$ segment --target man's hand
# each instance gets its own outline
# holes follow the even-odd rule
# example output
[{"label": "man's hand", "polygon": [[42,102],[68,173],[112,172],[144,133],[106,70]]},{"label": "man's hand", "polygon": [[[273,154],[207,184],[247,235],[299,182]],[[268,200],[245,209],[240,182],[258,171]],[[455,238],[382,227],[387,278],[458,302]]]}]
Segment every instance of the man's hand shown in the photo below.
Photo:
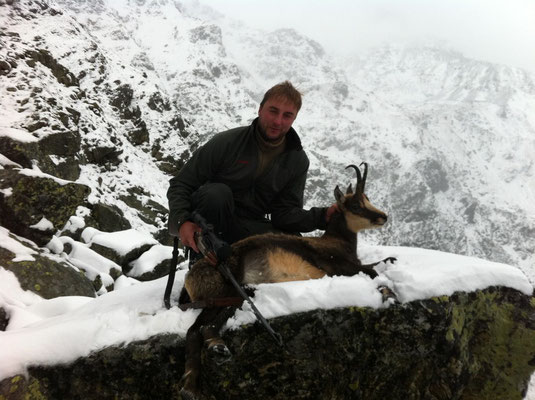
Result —
[{"label": "man's hand", "polygon": [[330,220],[333,214],[337,212],[340,212],[340,210],[337,203],[335,203],[329,207],[326,212],[326,222],[328,223]]},{"label": "man's hand", "polygon": [[194,223],[190,221],[185,221],[181,226],[179,230],[179,236],[180,240],[184,245],[189,247],[193,249],[197,253],[199,253],[199,250],[195,242],[194,237],[194,233],[201,231],[200,227]]}]

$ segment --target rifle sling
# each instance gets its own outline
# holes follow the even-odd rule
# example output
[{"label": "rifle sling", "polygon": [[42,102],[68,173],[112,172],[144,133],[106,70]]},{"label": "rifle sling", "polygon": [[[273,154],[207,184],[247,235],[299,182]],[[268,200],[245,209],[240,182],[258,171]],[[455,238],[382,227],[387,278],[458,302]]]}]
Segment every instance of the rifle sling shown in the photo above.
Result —
[{"label": "rifle sling", "polygon": [[170,263],[170,268],[168,278],[164,295],[164,303],[167,309],[171,309],[170,298],[174,282],[176,270],[178,262],[178,243],[179,239],[177,235],[174,238],[174,242],[172,255],[172,259]]}]

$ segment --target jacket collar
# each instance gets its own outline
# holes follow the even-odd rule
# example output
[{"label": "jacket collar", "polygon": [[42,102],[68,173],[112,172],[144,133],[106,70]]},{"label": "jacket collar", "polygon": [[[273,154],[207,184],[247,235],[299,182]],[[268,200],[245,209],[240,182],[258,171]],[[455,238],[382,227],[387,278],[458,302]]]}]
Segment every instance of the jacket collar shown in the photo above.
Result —
[{"label": "jacket collar", "polygon": [[[292,126],[286,134],[286,150],[284,151],[289,151],[293,150],[298,151],[303,150],[302,144],[299,136]],[[252,122],[250,131],[253,136],[259,119],[257,116]]]}]

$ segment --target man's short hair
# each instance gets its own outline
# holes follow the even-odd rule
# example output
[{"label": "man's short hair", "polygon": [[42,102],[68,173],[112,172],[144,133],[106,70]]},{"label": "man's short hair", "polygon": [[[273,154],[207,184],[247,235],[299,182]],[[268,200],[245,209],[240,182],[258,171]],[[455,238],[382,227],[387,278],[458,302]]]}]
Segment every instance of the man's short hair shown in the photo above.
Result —
[{"label": "man's short hair", "polygon": [[302,103],[302,95],[289,81],[285,81],[278,84],[269,89],[265,94],[263,99],[260,104],[260,108],[264,105],[266,101],[272,98],[283,98],[295,105],[298,111],[300,110]]}]

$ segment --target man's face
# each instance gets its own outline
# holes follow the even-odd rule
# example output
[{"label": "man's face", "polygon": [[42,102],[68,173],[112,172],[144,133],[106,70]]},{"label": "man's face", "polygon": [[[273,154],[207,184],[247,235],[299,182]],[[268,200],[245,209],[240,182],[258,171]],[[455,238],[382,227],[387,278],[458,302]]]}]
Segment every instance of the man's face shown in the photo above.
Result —
[{"label": "man's face", "polygon": [[283,98],[271,98],[266,101],[259,109],[258,113],[259,117],[260,128],[266,140],[276,142],[287,133],[291,127],[297,115],[297,108],[294,104]]}]

